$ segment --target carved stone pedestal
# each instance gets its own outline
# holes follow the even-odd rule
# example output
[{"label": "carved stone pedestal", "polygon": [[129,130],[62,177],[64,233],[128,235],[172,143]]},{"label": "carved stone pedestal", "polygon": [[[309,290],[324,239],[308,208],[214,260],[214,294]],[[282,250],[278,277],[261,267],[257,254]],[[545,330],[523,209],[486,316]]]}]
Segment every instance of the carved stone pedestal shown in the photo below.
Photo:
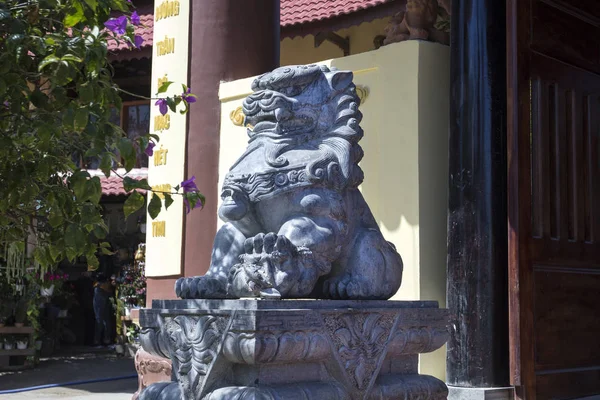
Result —
[{"label": "carved stone pedestal", "polygon": [[446,385],[436,378],[417,374],[418,354],[434,351],[442,346],[448,338],[448,311],[438,307],[436,302],[299,300],[243,300],[177,300],[153,301],[153,308],[141,311],[142,343],[145,352],[172,359],[174,381],[152,384],[140,394],[140,400],[157,399],[249,400],[254,399],[287,400],[430,399],[446,399],[448,392]]}]

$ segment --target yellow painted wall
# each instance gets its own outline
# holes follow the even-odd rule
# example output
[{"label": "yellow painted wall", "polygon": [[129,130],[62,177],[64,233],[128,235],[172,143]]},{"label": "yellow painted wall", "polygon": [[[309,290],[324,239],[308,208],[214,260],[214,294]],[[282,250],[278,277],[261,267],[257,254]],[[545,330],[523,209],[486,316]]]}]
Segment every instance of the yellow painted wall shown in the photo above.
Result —
[{"label": "yellow painted wall", "polygon": [[[314,35],[308,35],[304,37],[285,38],[281,41],[280,50],[280,63],[282,66],[287,65],[306,64],[318,62],[325,60],[337,58],[344,56],[343,52],[339,47],[332,43],[327,41],[323,42],[318,48],[314,48]],[[359,25],[334,32],[344,38],[349,38],[350,42],[350,55],[354,55],[375,49],[373,39],[378,35],[384,35],[384,29],[389,20],[389,17],[366,22]]]},{"label": "yellow painted wall", "polygon": [[[446,225],[448,166],[449,48],[433,42],[406,41],[356,55],[328,60],[320,63],[355,72],[354,83],[368,88],[369,95],[360,107],[364,117],[361,125],[366,133],[360,143],[365,153],[361,166],[365,174],[364,182],[360,187],[385,237],[395,244],[404,261],[403,284],[393,300],[437,300],[441,307],[445,306]],[[229,118],[230,112],[240,106],[243,98],[250,93],[251,78],[221,84],[222,117],[219,171],[220,184],[230,166],[244,151],[247,141],[245,129],[234,125]],[[445,379],[445,348],[421,357],[420,372]],[[311,63],[310,55],[305,60],[297,55],[294,63]]]}]

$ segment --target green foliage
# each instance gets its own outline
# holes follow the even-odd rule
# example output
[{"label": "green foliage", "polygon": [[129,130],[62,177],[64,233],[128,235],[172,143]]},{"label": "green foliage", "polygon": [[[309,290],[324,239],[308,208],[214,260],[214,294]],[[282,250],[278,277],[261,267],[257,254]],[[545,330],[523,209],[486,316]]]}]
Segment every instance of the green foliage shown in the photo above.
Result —
[{"label": "green foliage", "polygon": [[[79,256],[87,256],[89,265],[97,265],[98,244],[106,236],[107,228],[103,222],[99,205],[101,194],[100,178],[89,175],[73,162],[73,154],[80,154],[86,159],[94,157],[100,160],[100,169],[108,176],[116,165],[116,152],[123,160],[126,171],[134,168],[137,150],[144,150],[150,141],[157,142],[158,136],[148,134],[134,140],[129,139],[120,127],[110,122],[111,109],[121,107],[121,91],[112,80],[112,71],[107,56],[107,40],[134,42],[134,29],[128,24],[125,35],[117,35],[104,27],[111,14],[127,15],[133,6],[126,0],[0,0],[0,245],[5,246],[27,240],[35,242],[34,258],[37,266],[48,270],[65,258],[72,261]],[[134,190],[125,204],[126,216],[142,207],[146,199]],[[138,189],[150,190],[147,181],[124,181],[126,191]],[[188,109],[187,101],[180,96],[165,97],[172,111],[181,103]],[[162,208],[151,200],[153,216]],[[163,85],[158,92],[165,92],[169,85]]]}]

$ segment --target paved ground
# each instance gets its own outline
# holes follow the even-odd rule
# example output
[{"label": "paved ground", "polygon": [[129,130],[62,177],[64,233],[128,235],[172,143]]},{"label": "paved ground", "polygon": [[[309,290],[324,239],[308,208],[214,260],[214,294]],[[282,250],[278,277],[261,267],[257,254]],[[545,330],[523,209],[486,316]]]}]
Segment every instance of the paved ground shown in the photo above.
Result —
[{"label": "paved ground", "polygon": [[[18,372],[0,373],[0,393],[3,391],[28,387],[52,384],[93,380],[103,378],[115,378],[131,376],[136,374],[132,358],[116,357],[113,352],[84,348],[73,348],[68,350],[63,350],[59,356],[41,360],[40,364],[34,369]],[[132,395],[137,389],[137,378],[132,378],[72,386],[60,387],[9,394],[1,394],[0,400],[49,399],[67,398],[71,400],[92,400],[97,399],[130,400]]]}]

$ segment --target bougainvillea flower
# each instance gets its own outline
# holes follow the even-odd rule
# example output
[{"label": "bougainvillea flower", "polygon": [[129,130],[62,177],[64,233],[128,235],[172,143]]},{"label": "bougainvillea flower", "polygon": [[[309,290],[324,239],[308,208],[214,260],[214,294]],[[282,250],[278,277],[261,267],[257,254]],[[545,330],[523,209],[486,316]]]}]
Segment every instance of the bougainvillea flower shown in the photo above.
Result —
[{"label": "bougainvillea flower", "polygon": [[151,141],[150,141],[147,146],[145,150],[145,154],[150,157],[153,156],[153,148],[155,147],[155,143]]},{"label": "bougainvillea flower", "polygon": [[183,189],[184,193],[198,191],[198,188],[195,183],[195,176],[193,176],[187,180],[181,182],[181,188]]},{"label": "bougainvillea flower", "polygon": [[159,107],[159,110],[162,115],[166,115],[168,111],[168,107],[167,100],[165,99],[158,99],[155,104],[156,105]]},{"label": "bougainvillea flower", "polygon": [[134,39],[134,43],[135,47],[139,49],[142,46],[143,42],[143,38],[141,36],[137,35],[135,35]]},{"label": "bougainvillea flower", "polygon": [[191,94],[191,88],[188,88],[186,92],[182,93],[182,99],[189,103],[195,103],[196,101],[196,96]]},{"label": "bougainvillea flower", "polygon": [[[191,208],[190,203],[188,199],[184,197],[184,203],[186,207],[186,213],[189,214],[191,210]],[[194,209],[199,208],[203,208],[203,205],[201,201],[197,201],[195,204]]]},{"label": "bougainvillea flower", "polygon": [[127,18],[126,16],[122,16],[117,18],[111,19],[109,20],[104,23],[105,27],[107,28],[116,34],[121,35],[125,34],[126,33],[127,23]]},{"label": "bougainvillea flower", "polygon": [[140,18],[137,12],[138,11],[133,11],[133,13],[131,15],[131,23],[136,26],[140,25]]}]

